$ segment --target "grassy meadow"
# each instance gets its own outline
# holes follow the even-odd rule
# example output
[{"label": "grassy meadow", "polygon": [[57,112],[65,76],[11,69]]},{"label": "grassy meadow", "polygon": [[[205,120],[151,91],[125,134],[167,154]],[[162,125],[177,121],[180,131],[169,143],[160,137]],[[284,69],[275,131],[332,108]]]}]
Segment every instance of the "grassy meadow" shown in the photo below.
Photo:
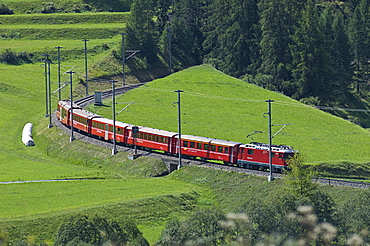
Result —
[{"label": "grassy meadow", "polygon": [[[119,121],[177,132],[177,108],[171,104],[177,101],[177,95],[174,91],[179,89],[184,91],[181,95],[181,105],[182,133],[241,142],[268,142],[268,120],[262,115],[268,111],[268,105],[265,101],[269,99],[275,100],[271,106],[273,133],[279,131],[282,126],[279,124],[289,124],[278,134],[273,139],[273,144],[283,144],[292,146],[304,156],[307,162],[312,164],[349,162],[355,164],[368,163],[370,148],[370,132],[350,122],[298,102],[278,93],[268,91],[256,86],[228,76],[208,66],[204,65],[187,69],[162,79],[156,80],[117,98],[117,102],[136,102],[116,117]],[[87,109],[109,118],[112,110],[106,107],[91,106]],[[255,131],[262,131],[262,133],[245,138]],[[107,104],[111,103],[107,99]]]},{"label": "grassy meadow", "polygon": [[[0,16],[0,22],[6,23],[0,27],[1,34],[16,33],[23,29],[30,29],[20,38],[3,37],[0,41],[0,53],[7,49],[35,54],[37,63],[16,65],[0,64],[0,182],[60,179],[93,178],[93,180],[0,184],[0,229],[8,233],[12,243],[30,237],[52,244],[56,231],[61,223],[76,213],[99,214],[119,221],[127,217],[134,219],[149,242],[153,244],[158,238],[166,222],[174,217],[184,218],[197,206],[220,205],[226,212],[234,209],[248,199],[259,194],[265,196],[273,190],[281,190],[281,181],[269,182],[264,178],[193,167],[186,167],[165,177],[151,178],[164,170],[164,165],[160,160],[147,157],[141,157],[133,161],[127,159],[127,152],[121,152],[111,157],[111,149],[90,145],[78,140],[69,143],[69,135],[55,127],[48,129],[49,118],[45,118],[45,78],[40,54],[50,53],[55,61],[57,46],[62,46],[62,74],[73,66],[74,94],[76,98],[84,94],[80,79],[84,79],[83,39],[87,37],[89,53],[88,60],[89,67],[95,67],[108,56],[111,49],[117,48],[121,37],[117,33],[124,24],[114,20],[112,25],[104,18],[113,18],[110,13],[88,14],[77,14]],[[117,102],[136,102],[118,116],[118,120],[135,124],[173,131],[177,131],[177,108],[171,104],[177,101],[175,90],[181,89],[182,130],[184,134],[191,134],[243,142],[258,141],[267,143],[267,119],[262,116],[267,110],[266,99],[273,99],[272,110],[273,124],[291,123],[273,139],[274,143],[292,145],[304,155],[309,163],[335,163],[346,162],[358,165],[368,162],[370,132],[346,121],[301,104],[277,93],[271,92],[230,77],[207,66],[197,66],[171,75],[162,79],[156,80],[117,98]],[[29,122],[34,124],[33,135],[36,146],[27,148],[21,141],[22,127]],[[115,27],[114,35],[87,36],[82,32],[76,32],[78,26],[89,30],[90,34],[103,29],[108,25]],[[332,191],[338,201],[347,200],[356,189],[347,189],[343,192]],[[57,67],[52,63],[51,69],[52,92],[57,89]],[[89,107],[90,110],[111,118],[111,108]],[[30,5],[37,4],[32,0],[12,1],[6,0],[5,3]],[[62,92],[62,99],[69,98],[69,87],[65,87]],[[44,25],[52,18],[55,24],[60,22],[63,18],[64,25]],[[52,94],[52,105],[55,110],[57,102],[57,94]],[[254,131],[263,131],[252,138],[245,138]],[[69,75],[63,74],[61,83],[69,81]],[[110,49],[103,51],[96,48],[106,44]],[[72,31],[57,36],[68,28]],[[91,70],[89,75],[102,73]],[[90,25],[88,19],[94,19],[94,25]],[[35,32],[43,34],[35,39]],[[277,131],[281,126],[275,126],[272,130]]]}]

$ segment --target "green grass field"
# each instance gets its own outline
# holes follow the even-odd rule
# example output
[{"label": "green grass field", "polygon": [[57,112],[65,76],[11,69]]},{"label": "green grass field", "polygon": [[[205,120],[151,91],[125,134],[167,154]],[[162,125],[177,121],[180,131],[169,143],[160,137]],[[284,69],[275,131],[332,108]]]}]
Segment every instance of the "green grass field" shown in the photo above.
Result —
[{"label": "green grass field", "polygon": [[[252,193],[266,195],[273,189],[280,189],[279,182],[266,182],[265,178],[213,171],[195,167],[187,168],[163,178],[152,178],[154,169],[163,168],[159,160],[146,157],[139,158],[134,161],[128,160],[126,151],[111,157],[111,150],[77,141],[69,143],[69,135],[54,127],[48,130],[49,119],[45,117],[45,98],[44,69],[41,61],[37,63],[16,66],[0,64],[0,182],[73,178],[101,178],[97,180],[12,184],[0,184],[0,228],[6,231],[14,241],[32,236],[51,243],[60,224],[71,215],[80,212],[92,214],[96,213],[119,221],[125,217],[133,218],[151,244],[158,239],[165,224],[170,218],[187,216],[196,206],[221,205],[226,211],[251,198]],[[117,98],[117,102],[136,102],[117,116],[121,121],[173,131],[177,131],[177,108],[171,104],[177,100],[175,90],[182,89],[181,100],[183,133],[244,142],[252,141],[247,135],[256,130],[264,133],[253,135],[254,141],[267,142],[267,119],[262,116],[267,110],[267,99],[276,100],[272,105],[273,124],[292,123],[274,138],[274,143],[292,145],[302,153],[310,163],[336,163],[344,161],[358,164],[368,162],[370,132],[348,122],[299,103],[277,93],[270,92],[225,75],[207,66],[198,66],[174,74],[165,78],[157,80]],[[15,15],[6,20],[25,18],[25,23],[12,26],[8,23],[2,27],[15,32],[21,28],[34,26],[29,38],[0,40],[0,51],[8,49],[18,52],[25,51],[32,53],[50,52],[55,60],[56,46],[62,46],[63,65],[62,74],[73,66],[75,95],[83,95],[83,86],[77,82],[84,77],[83,38],[89,38],[88,50],[106,43],[110,48],[116,48],[121,40],[119,35],[97,39],[79,35],[85,34],[68,32],[61,38],[47,37],[46,25],[36,25],[31,21],[34,17],[40,24],[58,15],[38,15],[25,16]],[[91,32],[107,27],[107,21],[95,21],[95,25],[89,25],[85,20],[89,14],[60,14],[65,18],[70,18],[70,25],[59,26],[71,30],[78,26],[91,27]],[[34,124],[35,147],[26,147],[21,141],[21,132],[27,121]],[[98,63],[108,55],[109,51],[89,53],[89,66]],[[52,92],[57,88],[57,69],[55,63],[51,67]],[[91,107],[89,109],[110,118],[112,109]],[[348,199],[351,193],[337,193],[338,201]],[[39,40],[29,40],[37,28],[40,32]],[[70,93],[67,86],[62,93],[63,99],[67,99]],[[58,101],[55,93],[52,97],[54,109]],[[68,75],[62,75],[62,82],[70,81]],[[108,14],[96,14],[95,20]],[[21,0],[22,4],[30,1],[31,6],[35,1]],[[122,25],[115,21],[114,27]]]},{"label": "green grass field", "polygon": [[[181,95],[182,127],[182,133],[241,142],[245,143],[251,141],[268,142],[268,120],[262,116],[268,111],[268,105],[265,101],[269,99],[275,100],[272,104],[272,120],[274,134],[282,127],[278,124],[291,124],[273,138],[273,143],[294,146],[306,159],[307,163],[337,163],[341,162],[360,163],[369,162],[370,140],[370,135],[368,131],[350,122],[305,105],[280,94],[262,89],[256,86],[225,75],[208,66],[198,66],[171,75],[165,78],[156,80],[117,98],[117,102],[135,102],[128,109],[117,116],[118,120],[134,124],[177,132],[177,108],[171,104],[177,101],[177,95],[174,91],[180,89],[185,91]],[[98,113],[111,119],[111,109],[106,107],[90,106],[88,110]],[[254,131],[262,131],[262,134],[252,135],[253,139],[245,137]],[[108,99],[106,104],[111,103]]]},{"label": "green grass field", "polygon": [[[56,212],[59,211],[100,206],[106,204],[127,202],[167,195],[178,195],[182,193],[188,193],[196,190],[196,186],[179,181],[172,180],[168,178],[158,178],[154,179],[130,179],[129,181],[124,179],[104,180],[61,181],[57,182],[32,183],[20,184],[1,184],[0,199],[2,201],[0,214],[0,218],[24,217],[38,215],[36,214]],[[64,197],[69,199],[60,199]]]}]

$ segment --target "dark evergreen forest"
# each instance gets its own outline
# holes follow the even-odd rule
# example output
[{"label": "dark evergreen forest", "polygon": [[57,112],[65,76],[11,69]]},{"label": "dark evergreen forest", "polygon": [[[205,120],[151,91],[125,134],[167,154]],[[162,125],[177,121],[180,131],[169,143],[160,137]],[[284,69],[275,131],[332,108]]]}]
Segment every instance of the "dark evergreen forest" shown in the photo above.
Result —
[{"label": "dark evergreen forest", "polygon": [[157,64],[159,53],[174,71],[187,67],[204,63],[210,64],[225,73],[256,84],[270,90],[277,91],[306,103],[317,105],[343,105],[343,101],[347,101],[348,95],[362,91],[369,92],[370,47],[370,0],[347,0],[343,1],[321,0],[155,0],[134,0],[131,6],[131,15],[126,27],[128,49],[139,49],[147,64]]}]

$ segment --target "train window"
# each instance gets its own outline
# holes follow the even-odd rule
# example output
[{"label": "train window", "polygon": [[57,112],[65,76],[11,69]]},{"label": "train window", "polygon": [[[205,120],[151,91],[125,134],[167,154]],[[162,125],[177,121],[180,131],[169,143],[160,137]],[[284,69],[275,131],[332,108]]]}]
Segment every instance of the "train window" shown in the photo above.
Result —
[{"label": "train window", "polygon": [[229,147],[225,147],[224,149],[224,153],[229,153]]},{"label": "train window", "polygon": [[204,144],[204,150],[209,150],[209,144]]},{"label": "train window", "polygon": [[197,143],[197,149],[202,149],[202,143]]},{"label": "train window", "polygon": [[275,154],[276,153],[271,152],[271,158],[274,158]]},{"label": "train window", "polygon": [[216,146],[215,145],[211,145],[211,151],[216,151]]},{"label": "train window", "polygon": [[184,147],[188,147],[188,141],[183,141],[183,145]]},{"label": "train window", "polygon": [[248,155],[253,155],[254,154],[254,150],[252,149],[248,149]]},{"label": "train window", "polygon": [[222,146],[218,146],[218,150],[217,151],[221,153],[223,152],[223,147]]},{"label": "train window", "polygon": [[194,148],[195,147],[195,143],[194,142],[190,142],[190,148]]}]

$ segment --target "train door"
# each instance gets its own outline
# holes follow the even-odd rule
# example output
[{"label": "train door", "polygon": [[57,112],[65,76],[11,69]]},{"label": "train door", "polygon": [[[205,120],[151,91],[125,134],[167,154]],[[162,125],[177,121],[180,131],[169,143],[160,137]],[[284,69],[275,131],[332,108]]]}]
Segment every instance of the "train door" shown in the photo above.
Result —
[{"label": "train door", "polygon": [[109,131],[109,125],[107,124],[105,124],[105,140],[108,140],[109,133],[108,135]]}]

